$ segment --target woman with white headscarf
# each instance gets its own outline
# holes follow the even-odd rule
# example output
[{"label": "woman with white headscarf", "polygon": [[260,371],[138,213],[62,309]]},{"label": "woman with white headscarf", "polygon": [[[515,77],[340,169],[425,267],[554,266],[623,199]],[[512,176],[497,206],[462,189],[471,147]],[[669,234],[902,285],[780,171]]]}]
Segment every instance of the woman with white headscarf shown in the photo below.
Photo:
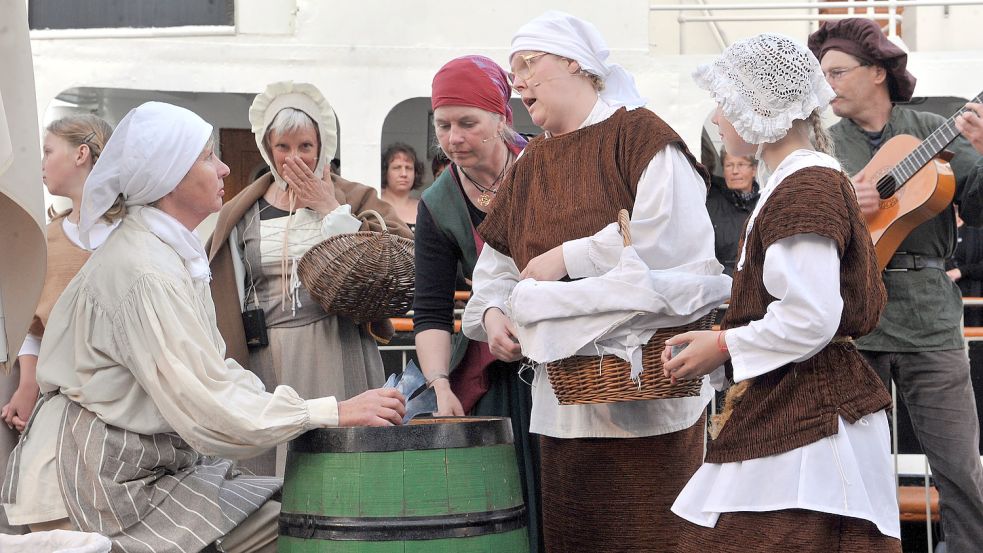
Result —
[{"label": "woman with white headscarf", "polygon": [[[253,102],[249,115],[258,148],[271,170],[226,203],[207,246],[214,277],[212,288],[220,330],[232,357],[258,375],[270,390],[283,383],[292,387],[304,398],[335,396],[344,399],[382,385],[386,379],[375,336],[387,341],[393,334],[388,320],[360,326],[347,318],[326,313],[295,277],[297,261],[314,245],[333,235],[380,228],[373,218],[371,225],[354,217],[369,209],[381,213],[390,231],[411,240],[413,235],[389,204],[377,198],[375,190],[332,174],[326,169],[337,145],[336,117],[330,105],[317,88],[307,83],[281,82],[270,84]],[[245,465],[258,474],[283,474],[285,449],[275,457],[269,451]]]},{"label": "woman with white headscarf", "polygon": [[[474,293],[463,318],[465,332],[474,339],[487,341],[493,354],[506,362],[531,354],[531,343],[518,338],[523,329],[512,323],[517,315],[552,308],[547,300],[516,301],[515,293],[533,279],[538,282],[599,277],[616,269],[624,246],[615,222],[620,209],[630,209],[633,243],[648,270],[677,270],[682,276],[702,278],[715,291],[698,310],[679,313],[688,323],[706,314],[725,297],[730,283],[714,257],[713,230],[704,205],[707,185],[705,174],[676,133],[644,105],[629,73],[606,60],[609,51],[595,26],[564,13],[549,12],[523,26],[513,38],[510,58],[512,83],[535,122],[547,133],[532,140],[504,180],[478,233],[487,241],[474,271]],[[543,529],[546,551],[666,551],[674,548],[679,521],[668,507],[702,460],[705,409],[712,392],[706,384],[697,397],[589,405],[559,405],[545,370],[536,368],[530,431],[541,435]],[[606,339],[603,333],[587,335],[582,328],[619,325],[596,324],[606,315],[590,312],[576,322],[551,345],[576,339],[597,355],[592,345]],[[667,295],[694,297],[704,293],[682,285],[658,291]],[[587,306],[597,298],[581,298]]]},{"label": "woman with white headscarf", "polygon": [[376,389],[351,400],[338,402],[334,397],[305,400],[286,385],[269,394],[257,377],[224,356],[224,345],[217,330],[209,287],[210,273],[205,252],[193,229],[208,215],[220,210],[228,168],[212,153],[212,127],[189,110],[151,101],[131,111],[120,123],[84,185],[79,228],[82,243],[88,243],[99,218],[122,219],[118,227],[69,284],[52,311],[38,358],[37,379],[43,395],[10,462],[1,492],[4,503],[52,501],[29,495],[31,477],[58,483],[68,517],[63,526],[107,535],[121,551],[201,551],[221,539],[223,551],[274,551],[279,504],[268,499],[282,487],[279,479],[242,476],[230,459],[248,457],[318,426],[399,423],[403,409],[400,394]]},{"label": "woman with white headscarf", "polygon": [[[872,246],[851,182],[830,154],[831,142],[819,117],[834,96],[814,55],[803,45],[781,35],[765,34],[733,43],[714,63],[702,66],[693,74],[698,85],[711,93],[718,104],[714,118],[728,152],[738,155],[758,154],[772,172],[747,223],[736,268],[730,306],[719,331],[691,332],[668,339],[667,344],[689,345],[673,359],[663,356],[665,374],[677,379],[696,378],[716,370],[735,383],[728,392],[724,411],[714,426],[714,439],[708,444],[706,460],[672,507],[686,521],[678,552],[901,552],[900,529],[886,412],[892,399],[851,340],[874,330],[887,299]],[[809,140],[815,134],[817,151]]]}]

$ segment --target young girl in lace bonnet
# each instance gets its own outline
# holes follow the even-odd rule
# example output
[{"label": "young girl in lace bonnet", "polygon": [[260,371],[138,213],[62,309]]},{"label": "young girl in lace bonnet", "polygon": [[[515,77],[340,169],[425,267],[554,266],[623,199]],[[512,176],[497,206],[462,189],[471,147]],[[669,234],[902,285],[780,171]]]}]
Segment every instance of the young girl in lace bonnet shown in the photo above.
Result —
[{"label": "young girl in lace bonnet", "polygon": [[666,344],[687,347],[674,357],[664,353],[664,372],[672,379],[698,378],[708,373],[722,387],[731,383],[723,415],[716,419],[704,463],[679,495],[671,510],[687,520],[679,551],[900,551],[898,510],[891,467],[889,434],[885,412],[891,401],[879,379],[853,345],[852,339],[872,331],[886,301],[871,242],[850,182],[830,154],[830,140],[820,123],[820,114],[834,96],[814,56],[802,45],[782,35],[764,34],[734,43],[714,63],[702,66],[693,74],[697,84],[711,93],[719,106],[713,116],[727,151],[735,155],[758,155],[772,172],[747,223],[739,251],[730,304],[719,331],[691,332],[669,338]]}]

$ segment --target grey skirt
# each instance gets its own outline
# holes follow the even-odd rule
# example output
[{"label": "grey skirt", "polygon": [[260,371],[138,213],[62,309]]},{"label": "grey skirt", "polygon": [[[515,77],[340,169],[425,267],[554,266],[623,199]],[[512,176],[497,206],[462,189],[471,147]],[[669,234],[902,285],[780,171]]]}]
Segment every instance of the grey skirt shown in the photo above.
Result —
[{"label": "grey skirt", "polygon": [[281,479],[246,476],[236,469],[233,461],[202,456],[175,433],[142,435],[105,424],[91,412],[70,400],[62,421],[57,448],[58,471],[62,493],[71,521],[81,530],[106,535],[113,541],[113,551],[132,552],[199,552],[230,531],[256,510],[282,487]]}]

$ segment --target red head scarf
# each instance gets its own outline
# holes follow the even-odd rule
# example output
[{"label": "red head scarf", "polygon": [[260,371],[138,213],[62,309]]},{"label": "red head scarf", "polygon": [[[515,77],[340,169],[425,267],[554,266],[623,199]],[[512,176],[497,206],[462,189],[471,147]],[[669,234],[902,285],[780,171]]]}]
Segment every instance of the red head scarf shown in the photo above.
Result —
[{"label": "red head scarf", "polygon": [[506,72],[497,64],[487,57],[476,55],[458,57],[444,65],[436,74],[432,82],[432,108],[448,105],[453,105],[474,107],[505,116],[508,125],[512,127],[512,112],[508,102],[511,95],[511,90]]}]

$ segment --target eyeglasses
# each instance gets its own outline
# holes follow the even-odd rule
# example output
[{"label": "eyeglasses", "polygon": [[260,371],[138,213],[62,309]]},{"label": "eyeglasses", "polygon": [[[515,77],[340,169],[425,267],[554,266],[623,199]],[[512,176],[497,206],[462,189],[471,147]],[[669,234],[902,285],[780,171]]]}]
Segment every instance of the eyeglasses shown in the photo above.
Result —
[{"label": "eyeglasses", "polygon": [[749,168],[753,166],[753,164],[748,162],[730,162],[732,163],[727,163],[723,165],[724,169],[728,171],[738,169],[745,169]]},{"label": "eyeglasses", "polygon": [[828,71],[824,71],[823,73],[827,81],[836,81],[840,79],[845,75],[850,72],[858,68],[868,66],[864,64],[860,64],[855,66],[847,68],[838,68],[832,69]]},{"label": "eyeglasses", "polygon": [[546,52],[541,52],[537,53],[517,56],[522,60],[521,66],[514,72],[508,72],[508,79],[510,83],[514,88],[516,79],[520,77],[523,81],[527,81],[532,78],[534,71],[532,65],[532,61],[540,57],[549,54]]}]

